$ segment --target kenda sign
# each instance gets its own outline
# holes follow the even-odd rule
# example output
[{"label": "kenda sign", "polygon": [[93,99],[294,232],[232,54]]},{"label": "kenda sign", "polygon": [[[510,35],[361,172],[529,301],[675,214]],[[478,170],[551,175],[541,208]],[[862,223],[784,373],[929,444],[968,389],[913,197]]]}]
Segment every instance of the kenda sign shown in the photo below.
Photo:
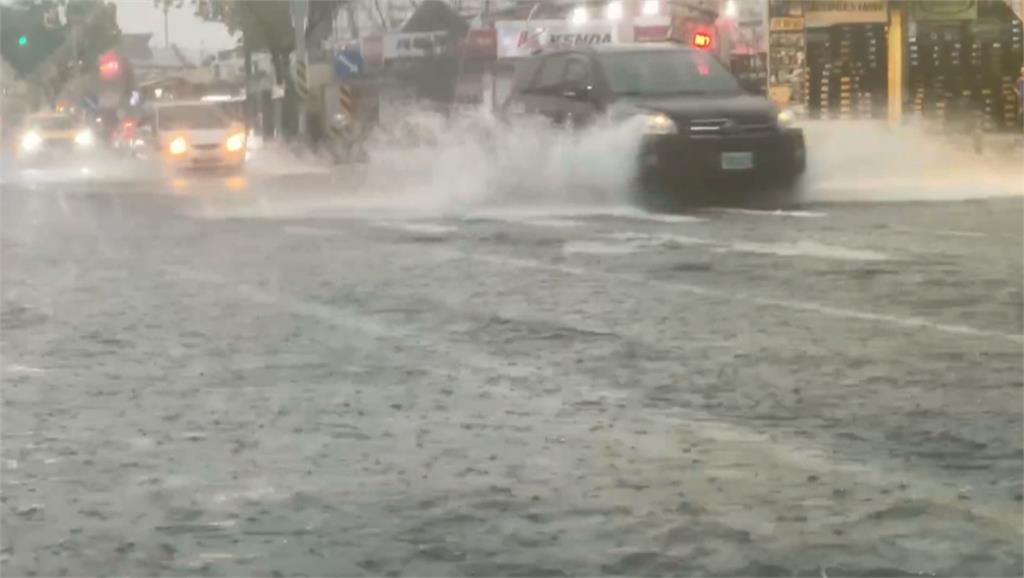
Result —
[{"label": "kenda sign", "polygon": [[574,25],[562,20],[501,21],[496,24],[498,58],[511,58],[528,56],[545,47],[592,45],[617,43],[617,26],[610,22],[594,22],[581,25]]}]

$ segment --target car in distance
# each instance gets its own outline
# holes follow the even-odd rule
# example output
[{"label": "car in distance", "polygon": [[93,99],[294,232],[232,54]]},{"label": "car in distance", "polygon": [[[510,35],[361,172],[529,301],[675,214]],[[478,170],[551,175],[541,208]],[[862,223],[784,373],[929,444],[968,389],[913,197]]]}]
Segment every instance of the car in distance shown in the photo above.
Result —
[{"label": "car in distance", "polygon": [[45,159],[66,159],[69,155],[80,154],[93,149],[95,145],[95,136],[92,130],[74,117],[64,113],[54,112],[44,112],[28,115],[18,138],[17,156],[20,160]]},{"label": "car in distance", "polygon": [[172,101],[152,106],[152,111],[141,120],[133,132],[133,144],[136,148],[143,145],[156,152],[166,165],[174,168],[240,168],[245,164],[247,145],[245,125],[232,117],[217,102],[197,101]]},{"label": "car in distance", "polygon": [[745,93],[736,78],[719,62],[705,51],[668,43],[651,44],[611,45],[562,49],[534,56],[518,69],[510,96],[503,105],[504,118],[511,119],[517,114],[540,115],[559,125],[584,126],[604,116],[616,121],[635,119],[642,123],[644,137],[638,160],[638,181],[647,201],[677,203],[757,202],[763,200],[779,200],[777,193],[788,196],[807,165],[803,131],[794,126],[791,113],[779,110],[765,98]]}]

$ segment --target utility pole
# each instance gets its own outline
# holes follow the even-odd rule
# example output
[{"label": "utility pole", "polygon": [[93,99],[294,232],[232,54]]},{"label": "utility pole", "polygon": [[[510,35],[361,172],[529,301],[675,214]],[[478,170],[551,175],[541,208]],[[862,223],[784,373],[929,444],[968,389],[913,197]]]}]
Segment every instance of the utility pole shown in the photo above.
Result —
[{"label": "utility pole", "polygon": [[299,107],[298,132],[300,137],[304,137],[307,133],[307,98],[308,94],[307,75],[308,66],[306,44],[306,31],[308,19],[309,0],[291,0],[290,9],[295,39],[295,87],[299,95]]},{"label": "utility pole", "polygon": [[888,8],[887,58],[888,108],[888,121],[891,126],[901,125],[903,116],[904,76],[905,63],[904,50],[907,8],[906,4],[899,2],[888,2]]},{"label": "utility pole", "polygon": [[168,23],[169,3],[165,1],[163,4],[163,13],[164,35],[164,47],[167,48],[169,47],[169,27]]}]

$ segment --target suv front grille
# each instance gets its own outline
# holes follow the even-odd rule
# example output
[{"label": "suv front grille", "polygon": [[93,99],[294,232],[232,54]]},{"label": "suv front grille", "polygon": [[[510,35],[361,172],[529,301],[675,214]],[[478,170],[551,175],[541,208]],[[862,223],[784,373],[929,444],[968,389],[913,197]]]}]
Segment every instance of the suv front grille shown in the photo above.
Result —
[{"label": "suv front grille", "polygon": [[213,150],[218,148],[220,144],[198,144],[193,147],[199,150]]},{"label": "suv front grille", "polygon": [[711,119],[697,119],[690,121],[689,130],[690,134],[696,136],[719,136],[729,134],[753,135],[766,134],[772,132],[776,126],[772,123],[735,121],[725,118],[713,118]]}]

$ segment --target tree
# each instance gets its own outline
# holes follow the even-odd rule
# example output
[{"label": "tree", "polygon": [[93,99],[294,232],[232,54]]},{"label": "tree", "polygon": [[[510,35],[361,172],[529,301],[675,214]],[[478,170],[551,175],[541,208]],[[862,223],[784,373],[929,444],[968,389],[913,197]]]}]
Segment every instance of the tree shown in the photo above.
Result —
[{"label": "tree", "polygon": [[[223,22],[231,33],[241,33],[243,49],[248,53],[255,51],[267,51],[271,56],[277,79],[289,78],[289,57],[295,47],[289,0],[195,0],[197,14],[207,20]],[[306,34],[308,44],[312,44],[326,37],[325,30],[329,32],[329,27],[341,5],[345,4],[347,0],[315,0],[310,2]]]},{"label": "tree", "polygon": [[[117,45],[120,35],[116,19],[116,6],[99,0],[19,0],[12,4],[0,4],[0,51],[18,73],[44,90],[51,98],[73,75],[94,70],[99,54]],[[63,20],[59,17],[62,10],[67,18]]]},{"label": "tree", "polygon": [[18,73],[24,76],[35,72],[64,42],[64,34],[62,29],[55,30],[47,26],[50,19],[46,16],[57,7],[53,2],[31,2],[23,1],[10,5],[0,3],[0,51]]}]

